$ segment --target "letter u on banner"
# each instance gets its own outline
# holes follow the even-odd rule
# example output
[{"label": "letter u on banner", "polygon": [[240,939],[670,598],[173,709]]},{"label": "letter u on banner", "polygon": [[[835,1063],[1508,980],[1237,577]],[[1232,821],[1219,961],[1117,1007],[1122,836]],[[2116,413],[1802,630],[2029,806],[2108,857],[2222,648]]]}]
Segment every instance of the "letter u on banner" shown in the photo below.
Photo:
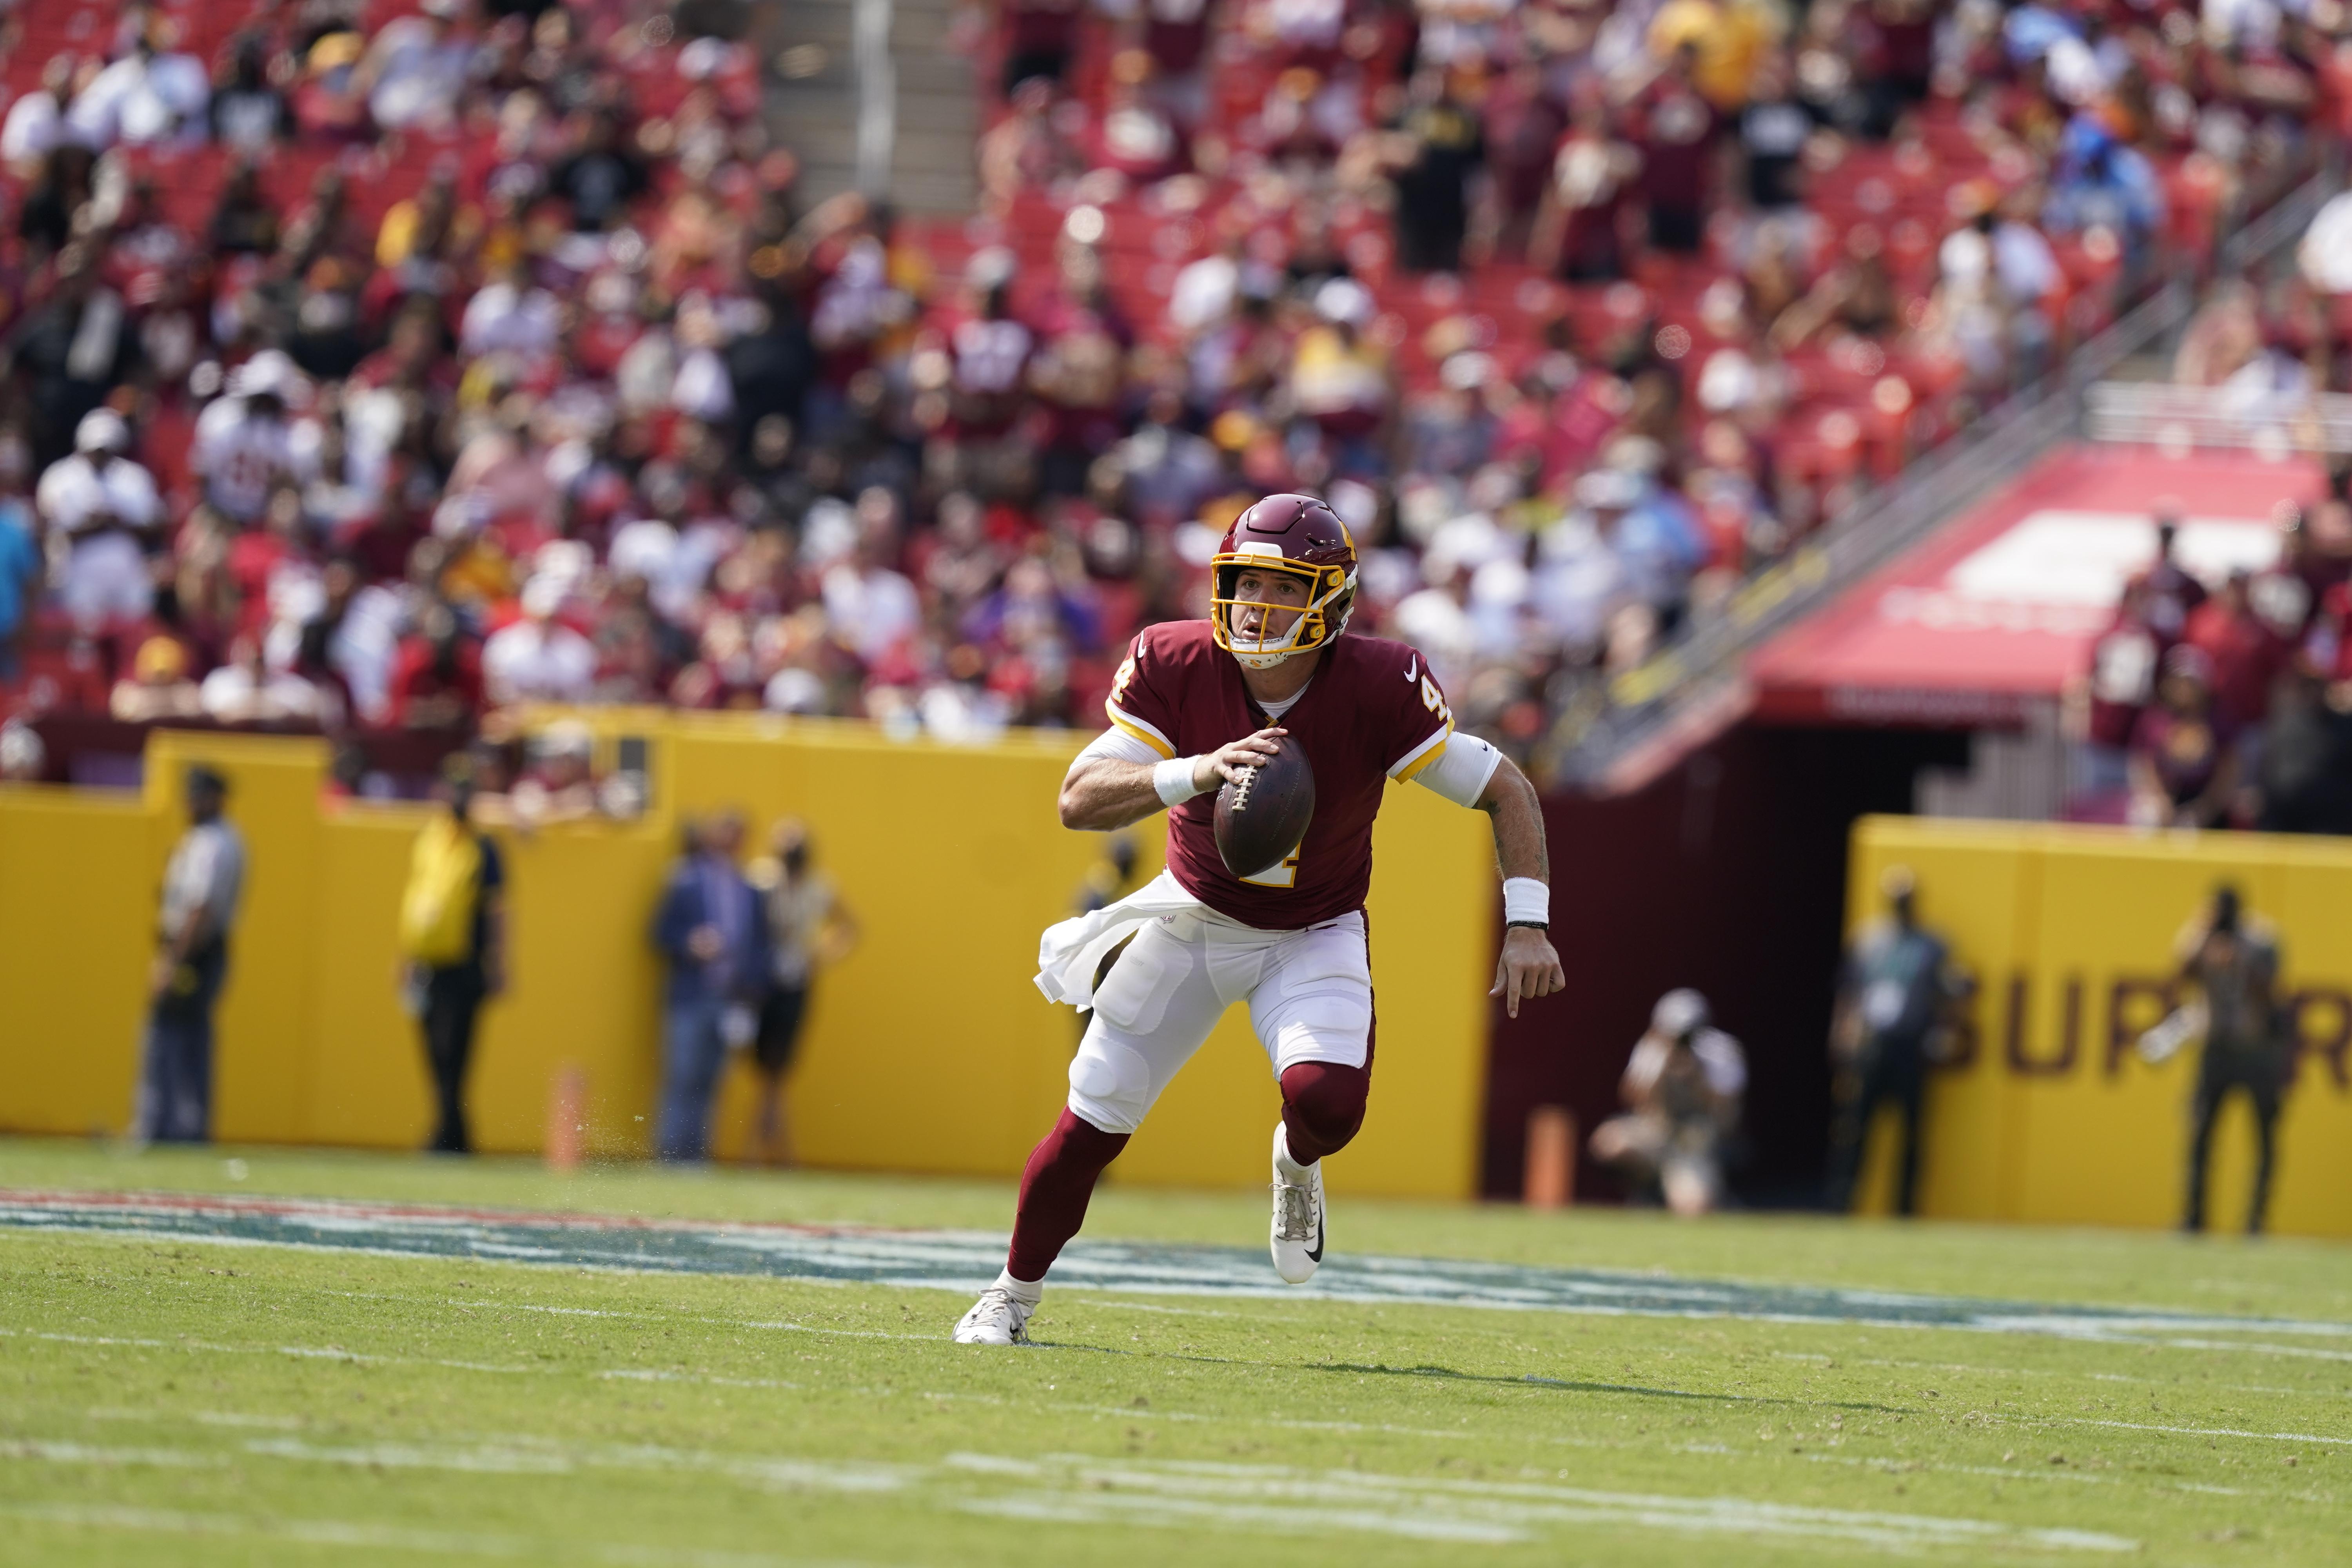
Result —
[{"label": "letter u on banner", "polygon": [[2080,975],[2070,975],[2066,981],[2061,1049],[2055,1057],[2040,1060],[2031,1058],[2026,1050],[2025,1027],[2029,986],[2027,976],[2016,974],[2010,983],[2003,1054],[2011,1069],[2021,1076],[2061,1076],[2072,1070],[2079,1056],[2082,984]]}]

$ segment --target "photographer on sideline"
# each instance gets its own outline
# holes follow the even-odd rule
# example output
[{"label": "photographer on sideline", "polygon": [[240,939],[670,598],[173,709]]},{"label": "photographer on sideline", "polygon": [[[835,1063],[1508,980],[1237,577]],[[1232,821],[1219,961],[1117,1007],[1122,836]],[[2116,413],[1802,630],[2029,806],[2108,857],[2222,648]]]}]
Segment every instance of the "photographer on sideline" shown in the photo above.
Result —
[{"label": "photographer on sideline", "polygon": [[1667,994],[1655,1005],[1650,1027],[1636,1044],[1621,1079],[1621,1098],[1629,1110],[1595,1129],[1590,1143],[1594,1159],[1616,1168],[1642,1191],[1655,1187],[1675,1213],[1690,1216],[1711,1212],[1722,1204],[1725,1146],[1738,1128],[1747,1078],[1745,1056],[1736,1039],[1710,1025],[1708,1005],[1697,991],[1682,987]]},{"label": "photographer on sideline", "polygon": [[2142,1037],[2139,1052],[2152,1063],[2162,1061],[2200,1031],[2205,1041],[2191,1105],[2191,1129],[2183,1230],[2200,1232],[2206,1224],[2207,1178],[2213,1129],[2221,1105],[2233,1089],[2246,1092],[2255,1114],[2258,1152],[2246,1229],[2249,1235],[2263,1232],[2274,1166],[2276,1125],[2288,1079],[2294,1043],[2292,1011],[2281,1005],[2277,987],[2282,961],[2278,936],[2269,922],[2244,911],[2238,889],[2226,883],[2216,889],[2207,908],[2184,929],[2177,943],[2180,983],[2196,993],[2192,1000]]}]

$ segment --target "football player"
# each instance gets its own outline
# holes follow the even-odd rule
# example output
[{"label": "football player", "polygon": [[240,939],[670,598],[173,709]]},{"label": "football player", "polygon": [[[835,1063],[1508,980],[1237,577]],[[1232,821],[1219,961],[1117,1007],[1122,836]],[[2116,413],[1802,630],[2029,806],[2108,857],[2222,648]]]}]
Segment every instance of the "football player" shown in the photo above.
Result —
[{"label": "football player", "polygon": [[[1372,826],[1388,780],[1411,781],[1492,816],[1504,885],[1506,931],[1494,988],[1515,1017],[1521,999],[1562,990],[1566,978],[1549,938],[1548,865],[1538,797],[1521,772],[1485,741],[1455,732],[1450,708],[1417,649],[1346,630],[1357,582],[1357,556],[1345,524],[1322,500],[1277,493],[1239,516],[1214,556],[1211,618],[1152,626],[1137,635],[1106,705],[1112,726],[1073,761],[1058,798],[1066,827],[1108,831],[1169,810],[1167,870],[1135,894],[1045,931],[1037,982],[1046,995],[1093,1014],[1069,1072],[1067,1108],[1026,1163],[1007,1266],[953,1331],[959,1343],[1023,1343],[1049,1266],[1081,1225],[1095,1183],[1229,1005],[1244,1002],[1280,1084],[1284,1106],[1272,1140],[1271,1255],[1281,1279],[1304,1283],[1324,1256],[1325,1195],[1319,1162],[1351,1141],[1365,1114],[1375,1038],[1364,904],[1370,879]],[[1286,746],[1301,746],[1315,775],[1315,814],[1302,840],[1281,862],[1244,879],[1226,869],[1213,838],[1213,791]]]}]

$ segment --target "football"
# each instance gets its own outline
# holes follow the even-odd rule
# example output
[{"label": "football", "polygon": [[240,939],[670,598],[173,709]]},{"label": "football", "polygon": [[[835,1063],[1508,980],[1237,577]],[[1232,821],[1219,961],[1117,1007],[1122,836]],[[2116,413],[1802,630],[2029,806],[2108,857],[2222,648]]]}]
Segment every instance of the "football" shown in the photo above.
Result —
[{"label": "football", "polygon": [[1254,878],[1280,864],[1302,840],[1315,811],[1314,773],[1301,747],[1286,741],[1262,764],[1221,785],[1215,802],[1213,822],[1215,842],[1226,868],[1239,879]]}]

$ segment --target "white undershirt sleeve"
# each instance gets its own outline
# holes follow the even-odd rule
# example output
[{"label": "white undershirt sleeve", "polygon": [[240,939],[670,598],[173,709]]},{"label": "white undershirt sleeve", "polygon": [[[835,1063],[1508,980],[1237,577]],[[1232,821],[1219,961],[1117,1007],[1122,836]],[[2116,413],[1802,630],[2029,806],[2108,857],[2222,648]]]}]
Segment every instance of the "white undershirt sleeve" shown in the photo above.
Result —
[{"label": "white undershirt sleeve", "polygon": [[1448,800],[1467,807],[1475,806],[1503,758],[1500,751],[1478,737],[1456,731],[1446,739],[1440,757],[1413,774],[1412,782],[1422,784]]},{"label": "white undershirt sleeve", "polygon": [[1100,734],[1079,753],[1080,758],[1103,758],[1138,763],[1155,764],[1162,760],[1160,754],[1141,740],[1114,726]]}]

